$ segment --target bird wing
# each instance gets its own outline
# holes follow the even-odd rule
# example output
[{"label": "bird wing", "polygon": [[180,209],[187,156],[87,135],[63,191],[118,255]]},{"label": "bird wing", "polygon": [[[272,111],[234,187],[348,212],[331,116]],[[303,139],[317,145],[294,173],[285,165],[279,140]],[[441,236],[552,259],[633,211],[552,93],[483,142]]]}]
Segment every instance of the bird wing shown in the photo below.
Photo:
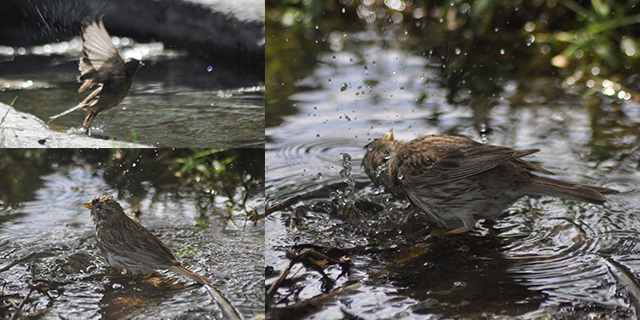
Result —
[{"label": "bird wing", "polygon": [[83,51],[84,57],[80,60],[79,69],[81,74],[78,78],[79,83],[85,81],[78,91],[80,92],[99,83],[103,83],[112,76],[114,72],[124,72],[124,61],[111,41],[110,37],[101,21],[98,22],[94,21],[83,26],[81,34],[83,41]]},{"label": "bird wing", "polygon": [[[447,137],[448,141],[444,143],[416,143],[416,139],[397,152],[400,158],[405,159],[399,167],[398,173],[406,178],[403,183],[419,186],[442,184],[472,176],[496,167],[502,163],[538,152],[538,149],[515,150],[507,147],[486,145],[462,137]],[[547,171],[527,162],[532,170],[542,170]],[[433,135],[434,139],[439,138]]]},{"label": "bird wing", "polygon": [[[103,247],[108,245],[109,249],[105,255],[114,257],[113,259],[124,261],[128,261],[128,264],[138,265],[144,262],[152,269],[169,268],[170,265],[180,265],[180,263],[170,249],[152,233],[145,228],[136,223],[131,220],[126,222],[132,225],[126,228],[122,227],[122,231],[131,229],[139,231],[133,234],[125,234],[119,230],[110,230],[106,231],[103,229],[99,231],[98,237]],[[114,252],[127,253],[116,255],[109,254],[109,251]]]},{"label": "bird wing", "polygon": [[[137,247],[134,253],[145,260],[143,261],[156,261],[161,264],[175,263],[180,264],[171,249],[152,233],[142,226],[139,226],[139,233],[137,234],[135,243]],[[159,252],[165,252],[162,254]]]}]

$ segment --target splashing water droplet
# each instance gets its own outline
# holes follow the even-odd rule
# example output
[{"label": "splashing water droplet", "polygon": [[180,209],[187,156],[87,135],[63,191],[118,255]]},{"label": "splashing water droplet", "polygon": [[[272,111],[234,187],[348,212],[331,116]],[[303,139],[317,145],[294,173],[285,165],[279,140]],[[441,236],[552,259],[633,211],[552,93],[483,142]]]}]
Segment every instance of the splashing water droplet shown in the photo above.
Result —
[{"label": "splashing water droplet", "polygon": [[383,159],[385,160],[389,160],[391,157],[390,151],[389,150],[385,148],[383,151]]},{"label": "splashing water droplet", "polygon": [[374,172],[376,178],[379,178],[382,173],[383,172],[387,170],[387,168],[388,168],[386,163],[383,163],[379,165]]},{"label": "splashing water droplet", "polygon": [[342,169],[340,171],[340,175],[344,181],[347,185],[344,191],[340,190],[336,190],[335,192],[332,192],[332,201],[336,208],[339,213],[352,214],[348,212],[353,212],[355,204],[355,179],[351,175],[352,166],[351,163],[351,156],[347,153],[343,153]]}]

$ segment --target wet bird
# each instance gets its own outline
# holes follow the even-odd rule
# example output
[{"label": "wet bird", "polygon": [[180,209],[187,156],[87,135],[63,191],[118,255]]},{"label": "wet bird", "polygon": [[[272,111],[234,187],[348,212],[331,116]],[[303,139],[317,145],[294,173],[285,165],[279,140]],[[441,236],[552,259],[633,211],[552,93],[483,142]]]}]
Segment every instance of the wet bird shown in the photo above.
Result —
[{"label": "wet bird", "polygon": [[82,130],[87,133],[94,119],[98,113],[108,110],[118,105],[127,95],[131,86],[132,78],[143,64],[140,60],[132,59],[124,61],[111,41],[110,37],[101,21],[97,22],[95,20],[91,23],[87,23],[82,27],[81,34],[83,41],[83,51],[84,56],[79,63],[79,69],[81,74],[78,79],[82,84],[78,91],[81,92],[89,88],[98,87],[81,102],[76,106],[60,114],[50,117],[51,121],[82,108],[91,113],[86,117],[82,126]]},{"label": "wet bird", "polygon": [[473,229],[476,219],[497,219],[507,207],[523,196],[549,196],[602,205],[606,200],[604,195],[618,194],[618,190],[563,181],[537,176],[532,172],[553,175],[553,173],[520,158],[541,151],[536,149],[515,150],[507,147],[487,145],[462,137],[442,135],[429,135],[420,137],[408,142],[394,139],[391,131],[380,139],[376,139],[364,147],[366,151],[363,160],[363,166],[367,175],[378,186],[397,197],[408,199],[410,203],[427,214],[433,222],[452,233],[461,232]]},{"label": "wet bird", "polygon": [[119,203],[109,196],[104,195],[84,204],[87,209],[91,210],[91,217],[96,226],[96,237],[98,246],[110,265],[117,268],[121,268],[134,273],[147,273],[158,269],[169,270],[189,278],[204,286],[212,297],[216,300],[222,311],[225,319],[241,319],[236,310],[220,292],[213,287],[210,280],[188,269],[179,261],[170,248],[147,229],[127,216]]}]

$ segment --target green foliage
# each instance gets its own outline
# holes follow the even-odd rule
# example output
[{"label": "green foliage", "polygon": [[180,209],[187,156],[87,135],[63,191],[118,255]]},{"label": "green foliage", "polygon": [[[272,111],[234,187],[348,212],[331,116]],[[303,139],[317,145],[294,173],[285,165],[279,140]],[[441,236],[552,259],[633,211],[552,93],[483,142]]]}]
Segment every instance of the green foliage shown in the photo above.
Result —
[{"label": "green foliage", "polygon": [[631,13],[636,6],[638,1],[626,2],[606,2],[599,0],[591,0],[591,7],[586,7],[574,1],[564,0],[559,3],[574,12],[574,28],[569,30],[556,30],[552,33],[539,32],[535,36],[539,42],[552,44],[555,48],[563,50],[551,61],[554,66],[562,68],[567,67],[569,63],[574,62],[579,65],[584,64],[588,65],[598,63],[600,71],[605,70],[605,76],[622,68],[637,67],[637,61],[640,54],[637,41],[635,39],[637,26],[640,22],[640,15]]},{"label": "green foliage", "polygon": [[193,257],[197,254],[194,251],[189,248],[183,248],[176,252],[176,255],[179,257]]},{"label": "green foliage", "polygon": [[[440,2],[406,1],[329,1],[268,1],[267,6],[267,25],[272,31],[267,33],[278,35],[280,27],[288,33],[297,30],[307,37],[318,30],[326,35],[338,29],[347,32],[354,29],[351,22],[358,19],[362,25],[374,25],[380,30],[406,30],[409,36],[401,40],[423,52],[430,52],[446,60],[455,59],[453,47],[468,55],[478,54],[477,48],[487,48],[496,62],[498,50],[503,49],[505,58],[514,55],[547,66],[529,66],[528,71],[540,70],[547,72],[548,67],[569,68],[569,75],[576,68],[598,64],[602,76],[606,77],[621,71],[638,72],[640,52],[640,45],[636,39],[640,36],[638,2],[594,0],[589,1],[557,0],[492,1],[488,0]],[[295,40],[295,36],[289,34],[287,38]],[[465,59],[474,60],[473,56]]]},{"label": "green foliage", "polygon": [[[198,149],[175,159],[175,163],[181,167],[176,172],[192,183],[200,186],[204,194],[203,198],[205,207],[213,207],[215,195],[223,194],[228,198],[225,202],[226,210],[226,217],[233,222],[233,211],[245,212],[248,220],[253,215],[251,208],[247,208],[246,203],[254,187],[262,185],[264,181],[264,155],[259,153],[263,150],[257,148],[257,153],[248,148],[244,152],[239,149],[226,150],[222,149],[210,149],[202,150]],[[256,171],[245,170],[240,172],[237,170],[238,166],[248,166],[246,165],[262,168]]]},{"label": "green foliage", "polygon": [[[186,191],[197,195],[203,213],[219,212],[216,196],[228,197],[223,216],[231,219],[233,210],[245,212],[247,216],[253,215],[251,208],[244,208],[249,195],[259,196],[264,188],[264,149],[216,149],[5,149],[0,152],[0,195],[4,206],[14,206],[33,198],[34,194],[41,182],[41,176],[48,174],[66,165],[83,167],[102,173],[104,180],[120,192],[134,196],[144,196],[152,188],[157,195],[164,194],[173,194]],[[201,218],[199,224],[205,224],[206,219]]]}]

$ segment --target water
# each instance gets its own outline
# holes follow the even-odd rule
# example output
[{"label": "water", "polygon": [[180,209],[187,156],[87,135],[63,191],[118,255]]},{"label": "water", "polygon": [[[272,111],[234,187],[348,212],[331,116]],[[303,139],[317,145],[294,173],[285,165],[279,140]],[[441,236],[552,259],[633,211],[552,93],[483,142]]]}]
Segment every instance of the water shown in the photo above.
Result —
[{"label": "water", "polygon": [[[132,55],[146,63],[134,77],[130,93],[117,107],[99,114],[93,123],[92,134],[101,137],[111,137],[123,141],[133,141],[158,147],[262,147],[264,142],[264,78],[233,69],[223,63],[189,56],[184,52],[165,48],[162,43],[135,43],[132,39],[113,37],[114,41],[128,45],[119,45],[119,49],[124,58]],[[51,117],[76,105],[92,91],[76,92],[81,85],[77,81],[81,41],[77,37],[70,41],[26,48],[23,54],[18,53],[20,48],[0,47],[3,72],[1,81],[0,102],[10,105],[15,98],[14,107],[19,111],[33,114],[46,122]],[[80,110],[50,122],[50,129],[66,132],[70,127],[80,127],[88,113]]]},{"label": "water", "polygon": [[[530,79],[503,79],[499,94],[478,99],[473,92],[460,89],[453,102],[450,90],[441,85],[438,59],[403,48],[383,47],[382,37],[372,30],[347,34],[338,51],[318,50],[311,39],[302,39],[297,45],[302,53],[315,50],[316,63],[289,73],[304,75],[288,87],[292,92],[276,101],[279,120],[266,129],[266,186],[268,206],[297,195],[301,197],[288,208],[268,216],[266,224],[266,264],[273,267],[276,275],[266,277],[268,287],[288,262],[283,252],[311,246],[320,251],[343,250],[353,263],[349,279],[337,278],[334,288],[341,288],[360,281],[363,286],[328,299],[317,309],[298,309],[293,304],[324,293],[319,276],[314,270],[294,268],[296,283],[282,286],[274,297],[273,312],[304,319],[342,319],[346,313],[364,319],[398,318],[402,319],[543,317],[564,318],[605,317],[633,319],[638,312],[632,301],[635,284],[625,283],[623,275],[640,276],[638,240],[640,199],[637,149],[633,149],[634,134],[616,137],[611,133],[623,131],[620,119],[605,122],[616,117],[607,106],[575,98],[572,93],[555,90],[553,95],[540,95],[537,90],[520,84]],[[559,179],[619,189],[622,194],[609,196],[605,207],[548,198],[522,198],[494,223],[483,222],[473,231],[460,235],[430,238],[430,221],[408,204],[374,188],[361,166],[365,144],[393,129],[395,139],[410,140],[425,134],[451,134],[518,149],[537,148],[542,150],[527,159],[556,173]],[[350,154],[353,186],[344,182],[343,155]],[[621,105],[626,117],[633,117],[640,105],[627,101]],[[325,266],[326,275],[335,280],[341,272],[339,267]],[[615,152],[608,155],[598,150],[598,145]]]},{"label": "water", "polygon": [[[96,243],[95,229],[88,210],[81,205],[97,196],[105,194],[114,196],[128,214],[147,228],[170,247],[186,267],[207,277],[231,302],[246,319],[264,313],[264,224],[246,221],[246,212],[237,207],[229,212],[227,204],[230,198],[224,194],[210,195],[212,202],[202,197],[201,188],[192,183],[184,187],[162,174],[150,163],[157,163],[148,157],[154,153],[139,153],[133,163],[123,163],[108,170],[96,160],[102,154],[102,161],[117,162],[116,158],[105,157],[101,151],[71,156],[75,152],[62,150],[45,152],[34,176],[24,176],[16,186],[24,198],[17,202],[15,196],[4,197],[5,207],[0,213],[0,266],[31,253],[37,253],[35,257],[0,274],[4,294],[20,294],[14,300],[19,301],[29,290],[29,286],[39,281],[65,288],[61,292],[50,291],[54,308],[44,311],[44,319],[71,318],[121,318],[176,317],[191,319],[214,316],[219,310],[205,289],[184,277],[162,270],[159,275],[142,279],[124,275],[119,270],[108,267]],[[252,187],[230,186],[234,201],[238,201],[249,192],[247,207],[260,208],[265,199]],[[24,307],[25,314],[46,310],[50,300],[38,292],[32,292],[31,299]],[[13,172],[23,172],[22,165],[12,166]],[[40,151],[11,151],[14,156],[20,152],[40,153]],[[159,152],[169,159],[171,153]],[[38,158],[32,155],[26,163]]]}]

